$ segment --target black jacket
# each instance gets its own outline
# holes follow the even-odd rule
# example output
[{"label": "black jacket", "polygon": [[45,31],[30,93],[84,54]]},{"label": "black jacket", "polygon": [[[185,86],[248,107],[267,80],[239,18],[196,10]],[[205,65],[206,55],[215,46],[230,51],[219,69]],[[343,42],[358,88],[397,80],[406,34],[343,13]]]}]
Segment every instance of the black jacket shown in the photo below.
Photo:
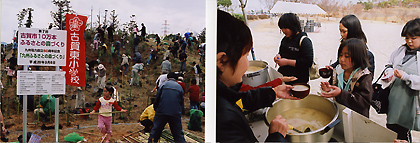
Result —
[{"label": "black jacket", "polygon": [[139,37],[137,36],[138,37],[134,38],[133,44],[136,46],[139,45],[139,44],[141,41]]},{"label": "black jacket", "polygon": [[179,57],[180,61],[182,62],[187,59],[187,56],[185,52],[184,52],[180,54]]},{"label": "black jacket", "polygon": [[288,82],[285,84],[303,83],[307,83],[309,80],[309,68],[311,67],[313,60],[313,48],[311,40],[309,38],[305,38],[302,42],[300,46],[299,45],[300,40],[302,36],[307,36],[306,32],[301,32],[292,38],[285,37],[282,39],[278,54],[283,58],[291,59],[296,61],[295,67],[291,66],[282,66],[278,68],[278,72],[279,72],[284,76],[293,76],[297,77],[297,81]]},{"label": "black jacket", "polygon": [[140,31],[141,31],[141,36],[145,36],[146,34],[146,27],[144,26],[143,25]]},{"label": "black jacket", "polygon": [[8,62],[11,64],[9,66],[11,70],[16,70],[17,62],[17,58],[13,56],[12,57],[8,59]]},{"label": "black jacket", "polygon": [[[248,121],[242,112],[242,110],[236,105],[236,101],[242,98],[245,108],[251,111],[265,107],[271,107],[273,102],[276,97],[274,92],[271,87],[260,88],[246,92],[238,92],[242,84],[240,83],[236,85],[229,88],[219,80],[217,82],[217,86],[216,119],[216,142],[235,142],[239,143],[246,142],[258,142],[254,135],[249,125]],[[270,134],[266,139],[266,141],[287,142],[283,135],[278,132]]]}]

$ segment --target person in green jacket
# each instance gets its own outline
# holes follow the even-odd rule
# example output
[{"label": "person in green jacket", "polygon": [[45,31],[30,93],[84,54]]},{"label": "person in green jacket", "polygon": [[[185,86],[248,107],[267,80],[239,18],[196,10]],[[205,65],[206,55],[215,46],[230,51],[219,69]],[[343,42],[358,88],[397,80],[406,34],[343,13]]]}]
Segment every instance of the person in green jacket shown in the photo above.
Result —
[{"label": "person in green jacket", "polygon": [[37,109],[34,110],[34,113],[37,114],[39,113],[40,115],[41,116],[45,118],[49,117],[50,113],[53,114],[54,114],[55,110],[55,97],[54,97],[51,95],[42,95],[40,99],[40,105],[37,106]]}]

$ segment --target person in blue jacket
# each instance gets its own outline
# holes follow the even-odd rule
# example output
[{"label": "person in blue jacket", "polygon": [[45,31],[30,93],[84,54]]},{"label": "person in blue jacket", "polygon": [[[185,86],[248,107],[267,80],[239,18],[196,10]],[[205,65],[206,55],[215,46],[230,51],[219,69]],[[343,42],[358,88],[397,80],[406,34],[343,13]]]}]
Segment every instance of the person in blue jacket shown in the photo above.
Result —
[{"label": "person in blue jacket", "polygon": [[153,120],[153,127],[151,131],[150,135],[147,142],[158,142],[161,136],[162,131],[167,123],[169,123],[170,129],[175,142],[185,142],[184,135],[182,131],[181,116],[181,112],[184,107],[183,90],[181,86],[176,82],[177,76],[174,72],[170,72],[167,76],[168,80],[159,86],[158,89],[153,107],[155,111],[155,116]]}]

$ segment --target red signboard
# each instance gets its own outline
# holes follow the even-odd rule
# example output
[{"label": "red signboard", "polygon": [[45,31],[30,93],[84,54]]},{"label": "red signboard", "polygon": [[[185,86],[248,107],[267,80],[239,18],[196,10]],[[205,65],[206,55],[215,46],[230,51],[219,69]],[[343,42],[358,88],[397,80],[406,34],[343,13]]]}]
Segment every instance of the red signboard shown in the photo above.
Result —
[{"label": "red signboard", "polygon": [[67,31],[67,41],[66,66],[62,69],[67,72],[65,73],[66,80],[66,84],[74,86],[86,86],[85,79],[86,72],[85,63],[86,62],[85,55],[85,42],[83,37],[86,24],[87,18],[86,16],[77,15],[73,14],[66,14],[66,26],[65,30]]}]

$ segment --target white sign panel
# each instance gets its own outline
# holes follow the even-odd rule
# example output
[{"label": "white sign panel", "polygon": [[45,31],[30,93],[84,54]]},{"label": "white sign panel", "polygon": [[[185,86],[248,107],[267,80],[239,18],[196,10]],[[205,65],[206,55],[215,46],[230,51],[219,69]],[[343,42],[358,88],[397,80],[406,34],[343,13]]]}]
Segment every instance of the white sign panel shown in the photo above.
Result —
[{"label": "white sign panel", "polygon": [[65,72],[55,71],[18,71],[17,74],[17,95],[31,95],[52,94],[65,94]]},{"label": "white sign panel", "polygon": [[17,57],[18,65],[25,65],[48,66],[66,66],[66,48],[67,32],[64,30],[46,30],[34,28],[29,28],[31,29],[20,27],[18,35],[18,50]]}]

